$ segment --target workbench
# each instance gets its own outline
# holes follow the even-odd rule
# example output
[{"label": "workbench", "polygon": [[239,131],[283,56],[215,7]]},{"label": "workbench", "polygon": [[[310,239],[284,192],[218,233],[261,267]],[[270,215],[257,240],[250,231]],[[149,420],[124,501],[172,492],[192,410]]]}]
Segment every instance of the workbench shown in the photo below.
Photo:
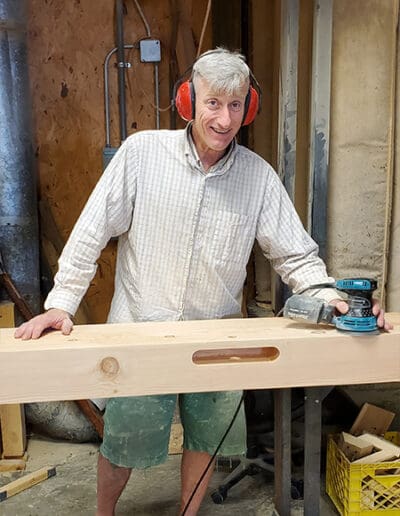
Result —
[{"label": "workbench", "polygon": [[356,336],[337,331],[334,327],[308,325],[281,318],[235,319],[76,326],[70,336],[64,336],[57,332],[48,333],[38,340],[23,341],[13,339],[14,329],[0,329],[0,404],[138,395],[247,389],[276,389],[276,482],[276,503],[280,516],[288,515],[290,500],[290,388],[305,387],[306,399],[305,457],[306,478],[314,482],[305,487],[305,514],[316,516],[319,512],[319,457],[320,411],[322,399],[333,386],[340,385],[400,382],[400,314],[391,314],[386,317],[395,324],[394,330],[388,333]]}]

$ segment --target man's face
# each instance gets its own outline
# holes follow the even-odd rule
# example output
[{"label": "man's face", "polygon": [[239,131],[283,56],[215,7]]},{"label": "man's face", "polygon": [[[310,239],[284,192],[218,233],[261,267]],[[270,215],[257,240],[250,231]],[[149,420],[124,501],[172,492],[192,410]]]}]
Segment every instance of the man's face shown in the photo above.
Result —
[{"label": "man's face", "polygon": [[199,154],[204,153],[216,154],[216,161],[223,155],[226,149],[240,129],[243,119],[245,99],[248,89],[246,84],[239,93],[234,95],[220,94],[216,95],[211,89],[205,80],[201,79],[196,82],[195,89],[196,93],[195,116],[193,124],[193,137]]}]

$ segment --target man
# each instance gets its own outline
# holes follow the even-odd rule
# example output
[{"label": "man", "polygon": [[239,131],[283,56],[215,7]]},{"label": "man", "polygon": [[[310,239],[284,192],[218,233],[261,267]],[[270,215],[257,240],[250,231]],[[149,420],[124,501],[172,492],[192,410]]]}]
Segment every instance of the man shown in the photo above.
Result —
[{"label": "man", "polygon": [[[23,339],[38,338],[45,328],[56,328],[67,334],[72,330],[71,316],[76,310],[96,270],[96,259],[111,237],[119,236],[114,295],[108,320],[113,322],[209,319],[235,316],[240,313],[242,289],[246,274],[246,266],[255,238],[276,270],[295,292],[309,285],[334,281],[327,276],[324,264],[317,256],[317,246],[304,230],[279,179],[271,167],[257,155],[236,143],[235,138],[246,115],[246,100],[250,84],[249,70],[242,56],[220,49],[202,55],[193,66],[192,81],[195,94],[194,117],[185,130],[167,131],[143,131],[130,136],[123,144],[98,183],[79,219],[61,256],[54,286],[45,303],[46,312],[21,326],[15,336]],[[177,397],[167,395],[112,399],[108,401],[104,418],[105,427],[98,465],[98,515],[111,515],[133,468],[144,468],[163,462],[167,455],[169,431]],[[182,394],[179,401],[184,432],[184,450],[182,458],[182,510],[229,424],[240,400],[241,392]],[[245,453],[245,422],[242,408],[221,449],[221,454],[234,455]],[[187,510],[186,515],[196,515],[212,473],[210,469]],[[334,290],[326,289],[317,293],[330,302],[338,297]],[[383,311],[376,305],[374,309],[380,326],[385,326]],[[339,302],[337,308],[345,313],[347,304]]]}]

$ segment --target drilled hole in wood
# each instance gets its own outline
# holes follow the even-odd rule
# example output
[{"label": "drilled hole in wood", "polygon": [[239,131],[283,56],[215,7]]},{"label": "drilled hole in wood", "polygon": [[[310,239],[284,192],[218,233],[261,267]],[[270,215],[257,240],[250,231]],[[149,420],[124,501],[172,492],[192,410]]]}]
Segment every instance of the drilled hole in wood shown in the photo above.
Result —
[{"label": "drilled hole in wood", "polygon": [[278,349],[274,347],[264,347],[260,348],[250,348],[228,349],[223,349],[201,350],[195,352],[192,357],[193,363],[198,365],[207,364],[217,364],[257,362],[267,362],[276,360],[279,357],[280,353]]},{"label": "drilled hole in wood", "polygon": [[118,361],[113,357],[107,357],[103,359],[102,360],[100,364],[100,368],[103,374],[109,377],[112,377],[118,374],[120,367]]}]

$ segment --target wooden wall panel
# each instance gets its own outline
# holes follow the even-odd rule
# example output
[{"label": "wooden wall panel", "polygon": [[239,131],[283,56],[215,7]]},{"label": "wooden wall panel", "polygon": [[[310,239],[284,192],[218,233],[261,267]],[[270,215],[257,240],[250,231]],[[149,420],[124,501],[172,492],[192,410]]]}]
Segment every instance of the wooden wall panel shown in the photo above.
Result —
[{"label": "wooden wall panel", "polygon": [[[103,89],[103,65],[106,54],[114,47],[114,1],[100,0],[95,2],[54,0],[50,1],[30,0],[29,5],[28,40],[30,73],[40,188],[40,195],[48,200],[51,211],[63,240],[67,239],[90,193],[102,172],[102,151],[105,141]],[[155,128],[153,64],[141,64],[138,50],[131,50],[125,55],[132,66],[127,72],[127,121],[128,135],[137,130]],[[146,16],[153,37],[161,40],[162,60],[159,67],[160,105],[165,108],[170,102],[169,62],[172,49],[170,47],[174,2],[155,2],[141,0],[140,4]],[[112,242],[99,259],[98,272],[85,297],[94,323],[105,321],[112,294],[116,245]],[[133,1],[125,1],[124,32],[125,44],[132,44],[147,34]],[[112,144],[117,146],[119,129],[117,99],[117,77],[114,57],[109,66],[111,114]],[[206,0],[200,0],[195,3],[190,2],[189,19],[196,19],[193,27],[184,27],[193,33],[195,45],[198,41],[195,31],[201,31],[201,22],[206,10]],[[170,123],[169,111],[162,111],[160,117],[161,128],[168,128]],[[211,41],[207,35],[206,46]]]},{"label": "wooden wall panel", "polygon": [[356,0],[352,2],[339,0],[334,2],[333,18],[332,80],[330,150],[330,168],[328,214],[328,250],[330,273],[336,277],[363,276],[378,278],[379,290],[383,300],[386,280],[387,232],[393,169],[392,153],[395,67],[398,7],[398,0]]}]

